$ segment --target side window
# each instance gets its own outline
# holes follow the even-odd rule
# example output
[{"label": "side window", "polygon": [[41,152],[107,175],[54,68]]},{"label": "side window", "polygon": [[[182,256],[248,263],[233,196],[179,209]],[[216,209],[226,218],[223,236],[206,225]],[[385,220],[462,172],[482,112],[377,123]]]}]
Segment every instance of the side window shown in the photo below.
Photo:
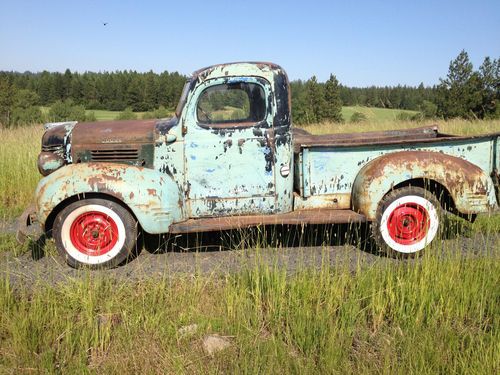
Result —
[{"label": "side window", "polygon": [[259,122],[265,120],[266,108],[266,102],[264,89],[259,85],[254,83],[238,82],[236,83],[222,84],[209,87],[200,95],[197,105],[197,119],[200,124],[221,124],[252,123]]}]

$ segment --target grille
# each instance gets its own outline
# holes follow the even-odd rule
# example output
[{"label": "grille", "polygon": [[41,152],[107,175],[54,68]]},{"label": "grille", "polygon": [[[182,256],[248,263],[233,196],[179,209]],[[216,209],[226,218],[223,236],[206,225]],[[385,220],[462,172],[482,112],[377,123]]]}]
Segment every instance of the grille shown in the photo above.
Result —
[{"label": "grille", "polygon": [[91,150],[91,160],[94,161],[138,161],[139,153],[137,149],[111,149],[109,150]]},{"label": "grille", "polygon": [[45,152],[52,152],[52,153],[63,149],[63,144],[55,144],[51,145],[42,145],[42,151]]}]

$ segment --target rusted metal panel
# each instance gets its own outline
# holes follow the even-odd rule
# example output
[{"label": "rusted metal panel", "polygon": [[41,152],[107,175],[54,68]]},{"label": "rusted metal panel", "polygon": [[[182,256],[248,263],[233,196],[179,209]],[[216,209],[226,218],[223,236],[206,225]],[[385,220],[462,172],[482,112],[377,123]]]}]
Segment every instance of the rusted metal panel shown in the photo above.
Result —
[{"label": "rusted metal panel", "polygon": [[355,146],[377,144],[381,143],[386,144],[393,142],[412,142],[424,139],[434,139],[438,137],[438,126],[427,126],[418,128],[397,130],[367,132],[349,133],[344,133],[313,135],[304,130],[294,129],[294,151],[299,152],[301,148],[321,147],[342,146]]},{"label": "rusted metal panel", "polygon": [[330,147],[343,148],[348,147],[385,145],[389,146],[396,145],[406,146],[417,143],[429,143],[458,142],[484,140],[490,140],[500,136],[500,132],[475,136],[457,136],[439,133],[437,126],[430,126],[411,129],[393,130],[378,132],[345,133],[337,134],[327,134],[319,135],[305,134],[300,131],[296,133],[294,147],[294,152],[299,152],[302,148],[323,147]]},{"label": "rusted metal panel", "polygon": [[[248,75],[248,64],[239,65],[232,64],[216,68],[217,75],[210,69],[201,75],[203,78],[189,96],[181,119],[187,129],[184,141],[185,173],[188,186],[187,201],[190,217],[197,217],[251,214],[257,212],[267,214],[290,211],[292,207],[293,176],[285,171],[292,168],[293,156],[291,149],[291,139],[288,129],[282,130],[283,126],[276,127],[274,123],[276,108],[275,94],[269,80]],[[213,87],[243,83],[259,86],[264,93],[265,101],[265,116],[264,121],[239,123],[199,123],[197,117],[197,104],[205,91]],[[265,69],[263,73],[253,65],[251,70],[260,71],[259,75],[272,78],[273,72]]]},{"label": "rusted metal panel", "polygon": [[497,206],[492,180],[485,172],[487,165],[484,169],[464,159],[438,152],[424,151],[403,151],[388,154],[373,160],[361,169],[354,183],[352,192],[353,206],[356,211],[365,214],[369,220],[375,219],[377,206],[383,196],[395,186],[405,181],[416,179],[423,179],[429,181],[436,181],[446,188],[452,197],[457,210],[464,214],[487,212]]},{"label": "rusted metal panel", "polygon": [[350,210],[341,210],[320,209],[316,210],[299,210],[284,214],[266,215],[234,216],[199,219],[192,219],[171,225],[169,232],[176,233],[202,232],[244,228],[262,225],[291,225],[314,224],[322,224],[331,223],[335,224],[346,223],[362,223],[366,221],[364,216]]},{"label": "rusted metal panel", "polygon": [[46,176],[51,173],[63,166],[66,163],[62,156],[60,156],[53,152],[44,152],[42,151],[39,155],[37,164],[39,172],[44,176]]},{"label": "rusted metal panel", "polygon": [[130,208],[139,221],[143,229],[150,233],[165,233],[172,222],[183,220],[181,210],[178,203],[181,199],[177,184],[167,175],[162,174],[150,169],[111,163],[87,163],[67,165],[63,167],[41,180],[36,190],[36,206],[38,222],[44,224],[48,216],[57,205],[69,198],[78,196],[82,198],[88,193],[99,193],[114,197]]},{"label": "rusted metal panel", "polygon": [[323,208],[334,209],[351,209],[351,193],[337,193],[339,194],[334,194],[316,195],[306,198],[295,193],[294,200],[294,209],[300,210],[311,209],[319,209]]},{"label": "rusted metal panel", "polygon": [[73,130],[73,148],[79,148],[86,145],[118,144],[141,143],[152,143],[154,140],[154,133],[157,120],[124,120],[120,121],[110,121],[78,123]]},{"label": "rusted metal panel", "polygon": [[[383,158],[387,155],[403,151],[411,153],[417,150],[453,157],[465,160],[474,165],[488,175],[493,168],[492,143],[493,136],[485,137],[447,140],[443,139],[433,143],[417,143],[407,144],[340,147],[318,147],[304,148],[300,154],[303,160],[302,165],[304,192],[303,196],[307,198],[313,196],[344,194],[352,194],[354,200],[356,194],[363,193],[363,189],[353,191],[355,179],[364,177],[363,172],[358,176],[363,167],[378,158]],[[414,178],[425,178],[425,167],[420,168],[418,162],[413,170],[410,165],[405,169],[401,171],[394,169],[398,183]],[[384,195],[393,187],[389,183],[389,186],[381,186],[379,195],[373,195],[371,208],[379,203],[380,194]],[[481,208],[479,212],[483,212],[491,206],[491,197],[486,198],[488,205]],[[479,200],[475,203],[471,203],[470,208],[480,205]],[[427,154],[422,154],[421,159],[425,160]],[[307,207],[306,200],[301,207]],[[469,208],[463,213],[470,213]],[[389,170],[384,172],[392,175]],[[370,219],[372,217],[365,212]],[[406,158],[403,153],[402,159]],[[459,203],[458,207],[463,208]]]},{"label": "rusted metal panel", "polygon": [[82,123],[77,124],[74,128],[72,134],[72,158],[75,163],[88,162],[97,162],[101,161],[122,163],[137,166],[141,166],[153,168],[154,151],[153,146],[156,136],[155,132],[157,120],[128,120],[126,121],[113,121]]},{"label": "rusted metal panel", "polygon": [[44,134],[42,138],[42,152],[51,152],[59,156],[64,159],[66,163],[72,163],[72,157],[71,149],[72,145],[72,132],[77,123],[76,121],[71,122],[46,124],[47,131]]}]

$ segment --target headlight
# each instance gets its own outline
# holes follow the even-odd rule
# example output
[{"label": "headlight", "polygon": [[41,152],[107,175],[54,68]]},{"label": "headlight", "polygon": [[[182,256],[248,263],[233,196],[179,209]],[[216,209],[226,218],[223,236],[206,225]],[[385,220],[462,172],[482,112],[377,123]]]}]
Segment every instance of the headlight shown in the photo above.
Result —
[{"label": "headlight", "polygon": [[38,157],[38,169],[40,173],[44,176],[46,176],[63,166],[66,163],[62,157],[51,152],[41,152]]}]

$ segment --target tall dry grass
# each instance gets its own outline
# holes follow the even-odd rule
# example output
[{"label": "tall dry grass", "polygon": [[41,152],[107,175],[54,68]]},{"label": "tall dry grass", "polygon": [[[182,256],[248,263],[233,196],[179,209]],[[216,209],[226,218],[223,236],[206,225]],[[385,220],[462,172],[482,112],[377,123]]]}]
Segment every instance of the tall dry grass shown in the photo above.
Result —
[{"label": "tall dry grass", "polygon": [[10,220],[19,215],[28,204],[32,201],[35,188],[40,178],[37,168],[37,157],[41,148],[41,137],[43,133],[43,128],[41,125],[9,129],[4,129],[0,128],[0,220]]},{"label": "tall dry grass", "polygon": [[313,134],[345,133],[355,132],[378,131],[398,129],[413,128],[431,125],[438,125],[440,132],[449,134],[464,135],[475,135],[500,132],[500,120],[480,120],[476,121],[456,120],[431,120],[424,122],[389,120],[381,120],[376,122],[346,123],[342,124],[325,122],[325,123],[303,126],[303,128]]},{"label": "tall dry grass", "polygon": [[[251,251],[243,242],[241,251],[252,252],[252,259],[240,273],[220,275],[164,275],[134,283],[108,277],[105,273],[79,272],[55,285],[43,282],[10,285],[8,275],[0,281],[0,372],[11,373],[176,373],[205,374],[210,373],[319,374],[330,373],[491,374],[498,373],[500,362],[500,267],[498,246],[480,256],[464,255],[459,245],[436,243],[422,260],[410,262],[380,262],[368,266],[351,259],[332,267],[325,251],[319,270],[300,266],[292,274],[279,266],[281,248],[266,248],[263,242]],[[228,349],[212,357],[202,350],[203,336],[214,333],[227,336],[232,344]],[[198,327],[194,332],[182,334],[180,328],[194,324]]]}]

